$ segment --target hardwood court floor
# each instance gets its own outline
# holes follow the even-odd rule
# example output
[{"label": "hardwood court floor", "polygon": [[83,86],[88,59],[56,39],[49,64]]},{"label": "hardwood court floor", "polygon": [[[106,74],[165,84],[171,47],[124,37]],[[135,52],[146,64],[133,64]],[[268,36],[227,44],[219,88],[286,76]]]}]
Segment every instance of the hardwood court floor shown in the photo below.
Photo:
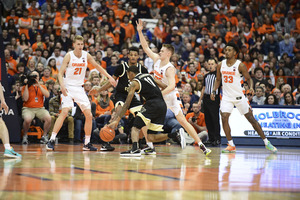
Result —
[{"label": "hardwood court floor", "polygon": [[23,155],[23,160],[3,159],[3,147],[0,148],[0,199],[7,200],[13,199],[20,200],[27,199],[48,200],[85,200],[89,199],[96,200],[116,199],[120,200],[145,199],[154,200],[171,199],[169,200],[208,199],[232,200],[237,199],[278,199],[282,200],[293,199],[300,199],[300,149],[292,148],[280,148],[277,155],[272,154],[262,147],[237,147],[237,154],[221,154],[221,148],[212,148],[213,151],[207,159],[198,148],[190,146],[183,150],[178,146],[156,146],[157,156],[143,156],[139,158],[121,158],[118,152],[129,149],[129,145],[116,145],[115,152],[83,152],[80,145],[57,145],[55,152],[46,152],[44,145],[32,144],[27,146],[14,145],[15,150]]}]

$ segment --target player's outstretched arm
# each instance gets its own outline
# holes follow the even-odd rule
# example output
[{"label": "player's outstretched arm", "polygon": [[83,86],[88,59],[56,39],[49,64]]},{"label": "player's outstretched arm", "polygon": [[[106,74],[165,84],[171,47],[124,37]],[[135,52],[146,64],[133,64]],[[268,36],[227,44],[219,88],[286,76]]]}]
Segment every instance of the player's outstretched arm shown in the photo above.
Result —
[{"label": "player's outstretched arm", "polygon": [[96,62],[92,56],[88,53],[87,56],[88,62],[92,64],[99,72],[108,78],[110,83],[115,87],[117,84],[117,83],[114,78],[109,75],[106,70],[105,70]]},{"label": "player's outstretched arm", "polygon": [[[101,87],[99,86],[93,86],[91,90],[89,91],[89,95],[94,95],[102,91],[109,89],[112,85],[109,81]],[[112,77],[113,77],[116,81],[117,77],[113,75]]]},{"label": "player's outstretched arm", "polygon": [[220,72],[221,68],[221,63],[219,63],[217,67],[217,71],[216,69],[217,73],[216,78],[214,85],[213,91],[210,97],[212,99],[210,100],[215,100],[216,92],[216,91],[220,86],[222,78],[221,75],[221,70]]},{"label": "player's outstretched arm", "polygon": [[65,96],[67,96],[67,91],[64,84],[63,77],[66,70],[67,66],[70,61],[70,55],[71,54],[67,53],[64,58],[60,69],[58,75],[58,79],[61,89],[62,94]]},{"label": "player's outstretched arm", "polygon": [[140,18],[137,23],[136,21],[137,27],[137,29],[139,37],[142,47],[145,52],[154,62],[154,63],[159,59],[159,55],[155,53],[150,49],[144,36],[142,32],[143,28],[143,22]]}]

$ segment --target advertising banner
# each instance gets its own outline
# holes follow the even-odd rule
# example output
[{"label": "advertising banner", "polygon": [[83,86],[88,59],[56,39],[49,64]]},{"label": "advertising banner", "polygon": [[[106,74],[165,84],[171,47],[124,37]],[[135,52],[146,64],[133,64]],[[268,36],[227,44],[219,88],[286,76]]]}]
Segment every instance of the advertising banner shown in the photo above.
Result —
[{"label": "advertising banner", "polygon": [[[265,135],[269,138],[283,138],[289,139],[296,138],[300,139],[300,107],[254,107],[253,110],[253,114],[255,118],[261,125]],[[238,110],[235,107],[229,119],[229,123],[231,128],[231,135],[234,137],[259,137],[259,136],[252,126],[243,115],[240,114]],[[221,136],[226,136],[222,129]]]}]

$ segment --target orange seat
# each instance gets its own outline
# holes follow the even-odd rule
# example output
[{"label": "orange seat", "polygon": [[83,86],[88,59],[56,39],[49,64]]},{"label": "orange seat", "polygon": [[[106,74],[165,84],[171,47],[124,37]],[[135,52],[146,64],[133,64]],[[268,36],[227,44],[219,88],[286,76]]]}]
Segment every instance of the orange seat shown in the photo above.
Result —
[{"label": "orange seat", "polygon": [[38,126],[32,126],[34,125],[30,126],[29,131],[28,129],[27,135],[33,135],[37,136],[38,140],[39,139],[41,138],[43,134],[43,130],[42,128]]}]

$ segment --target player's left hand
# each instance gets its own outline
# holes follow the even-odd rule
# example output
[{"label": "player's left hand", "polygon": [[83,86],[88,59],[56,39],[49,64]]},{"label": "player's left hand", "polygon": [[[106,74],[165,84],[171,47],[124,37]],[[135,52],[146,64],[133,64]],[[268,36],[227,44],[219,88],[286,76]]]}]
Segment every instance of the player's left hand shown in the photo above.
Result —
[{"label": "player's left hand", "polygon": [[110,76],[109,81],[112,85],[112,86],[116,87],[117,83],[115,79],[111,77]]},{"label": "player's left hand", "polygon": [[5,110],[5,114],[9,113],[8,112],[9,107],[7,105],[5,101],[1,101],[1,105],[0,110],[4,109]]}]

